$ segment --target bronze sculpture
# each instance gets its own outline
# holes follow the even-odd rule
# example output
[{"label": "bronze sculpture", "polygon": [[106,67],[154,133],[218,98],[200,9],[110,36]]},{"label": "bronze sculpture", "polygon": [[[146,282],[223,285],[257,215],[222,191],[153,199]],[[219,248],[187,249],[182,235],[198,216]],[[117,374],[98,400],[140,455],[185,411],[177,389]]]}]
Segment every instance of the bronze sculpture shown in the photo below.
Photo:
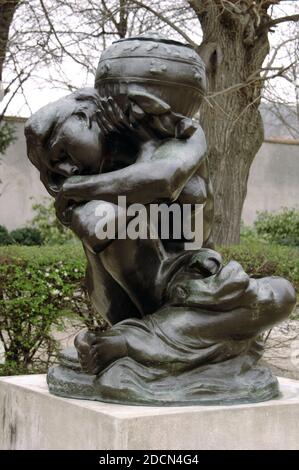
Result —
[{"label": "bronze sculpture", "polygon": [[[83,244],[88,263],[86,279],[89,295],[96,309],[113,326],[106,332],[85,330],[77,335],[74,349],[61,353],[61,364],[48,372],[49,389],[53,393],[64,396],[132,404],[163,405],[238,403],[267,400],[278,395],[277,380],[266,367],[256,365],[263,349],[259,334],[290,315],[295,303],[295,292],[290,283],[282,278],[252,279],[233,261],[223,266],[221,257],[213,248],[211,233],[213,218],[213,196],[209,176],[205,137],[198,123],[193,119],[200,106],[206,86],[204,65],[197,53],[187,46],[153,34],[149,34],[116,42],[102,54],[97,71],[94,89],[83,89],[43,108],[31,117],[26,126],[28,157],[39,170],[42,180],[50,194],[55,197],[57,216],[78,235]],[[119,203],[119,196],[125,197],[130,204],[142,204],[147,212],[150,205],[157,202],[170,207],[174,202],[180,207],[190,205],[191,223],[195,219],[198,205],[203,205],[203,242],[201,250],[186,250],[186,233],[181,230],[179,236],[163,238],[159,222],[155,237],[127,238],[120,232],[135,220]],[[98,237],[98,231],[105,232],[95,213],[104,209],[110,213],[110,221],[118,226],[117,237]],[[143,232],[149,235],[153,227],[147,218],[143,223]],[[173,216],[172,227],[177,222]]]}]

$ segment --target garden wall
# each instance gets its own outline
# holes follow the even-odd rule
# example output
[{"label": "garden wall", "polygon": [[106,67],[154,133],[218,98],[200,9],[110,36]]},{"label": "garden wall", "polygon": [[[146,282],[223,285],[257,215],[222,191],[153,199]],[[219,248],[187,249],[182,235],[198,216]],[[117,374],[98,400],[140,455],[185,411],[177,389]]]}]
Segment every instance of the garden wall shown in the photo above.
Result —
[{"label": "garden wall", "polygon": [[[248,185],[248,192],[243,211],[243,219],[246,224],[251,224],[255,218],[256,212],[264,210],[275,211],[283,207],[299,207],[299,142],[270,140],[264,143],[256,157],[251,169]],[[26,146],[24,134],[24,125],[25,119],[19,118],[7,118],[15,123],[17,140],[8,149],[6,155],[0,157],[0,224],[12,229],[24,226],[32,217],[31,207],[34,200],[39,202],[47,193],[40,182],[37,170],[31,165],[26,156]]]},{"label": "garden wall", "polygon": [[278,210],[283,207],[297,207],[299,210],[299,141],[275,141],[265,141],[252,164],[248,184],[247,195],[243,209],[243,219],[246,225],[252,224],[256,216],[256,212],[265,210],[273,212]]}]

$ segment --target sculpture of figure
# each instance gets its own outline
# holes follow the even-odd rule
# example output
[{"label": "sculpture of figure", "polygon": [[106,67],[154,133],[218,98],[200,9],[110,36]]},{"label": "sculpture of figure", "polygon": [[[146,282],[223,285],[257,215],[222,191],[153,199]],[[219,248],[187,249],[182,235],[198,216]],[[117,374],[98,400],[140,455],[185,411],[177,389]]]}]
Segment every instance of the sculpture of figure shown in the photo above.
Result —
[{"label": "sculpture of figure", "polygon": [[[153,34],[116,42],[102,54],[96,77],[96,89],[83,89],[43,108],[30,118],[26,127],[28,155],[33,164],[39,169],[43,183],[56,201],[57,216],[76,233],[82,241],[88,262],[86,279],[89,295],[97,311],[113,326],[106,332],[85,330],[77,335],[75,342],[76,349],[62,353],[60,366],[50,369],[48,376],[50,391],[59,395],[137,404],[233,403],[266,400],[278,394],[277,382],[269,370],[256,364],[262,353],[259,335],[265,330],[288,316],[294,307],[295,293],[289,282],[281,278],[251,279],[235,261],[223,266],[220,255],[212,249],[211,234],[213,211],[213,199],[206,157],[206,145],[203,131],[193,118],[199,108],[205,89],[205,73],[202,61],[191,48]],[[197,204],[203,204],[203,247],[196,251],[186,250],[184,232],[176,239],[163,240],[158,226],[158,237],[141,239],[98,237],[101,220],[95,215],[104,207],[118,227],[126,227],[132,219],[117,202],[120,195],[126,197],[128,203],[142,204],[146,207],[155,202],[186,204],[192,204],[191,216],[195,218]],[[151,230],[150,222],[146,219],[144,228],[148,235]]]}]

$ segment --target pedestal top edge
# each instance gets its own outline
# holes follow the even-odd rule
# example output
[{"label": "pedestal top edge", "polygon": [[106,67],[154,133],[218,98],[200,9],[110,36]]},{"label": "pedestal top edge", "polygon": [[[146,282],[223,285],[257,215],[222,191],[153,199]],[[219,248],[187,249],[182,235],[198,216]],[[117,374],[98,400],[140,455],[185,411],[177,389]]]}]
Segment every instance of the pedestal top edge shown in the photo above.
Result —
[{"label": "pedestal top edge", "polygon": [[89,410],[95,412],[120,419],[126,419],[158,415],[164,415],[192,413],[196,412],[205,413],[215,411],[231,411],[239,409],[287,405],[295,405],[299,406],[299,381],[293,379],[278,377],[281,392],[281,396],[276,399],[258,403],[247,404],[211,406],[189,406],[171,407],[167,406],[163,407],[133,406],[91,401],[66,398],[55,396],[49,393],[46,381],[46,375],[28,375],[18,376],[0,377],[0,390],[2,383],[10,385],[14,388],[20,388],[35,394],[59,401],[63,401],[69,406],[78,406]]}]

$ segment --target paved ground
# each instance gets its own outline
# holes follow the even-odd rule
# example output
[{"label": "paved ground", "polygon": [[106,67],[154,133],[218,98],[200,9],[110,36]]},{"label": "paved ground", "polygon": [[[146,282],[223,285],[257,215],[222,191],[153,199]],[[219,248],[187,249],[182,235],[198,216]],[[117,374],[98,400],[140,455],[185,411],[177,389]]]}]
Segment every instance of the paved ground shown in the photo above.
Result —
[{"label": "paved ground", "polygon": [[279,326],[275,327],[271,332],[266,342],[266,348],[264,356],[264,361],[268,363],[276,375],[295,379],[299,380],[299,320],[293,320],[285,322]]},{"label": "paved ground", "polygon": [[0,340],[0,364],[3,364],[4,362],[4,348],[2,343]]}]

